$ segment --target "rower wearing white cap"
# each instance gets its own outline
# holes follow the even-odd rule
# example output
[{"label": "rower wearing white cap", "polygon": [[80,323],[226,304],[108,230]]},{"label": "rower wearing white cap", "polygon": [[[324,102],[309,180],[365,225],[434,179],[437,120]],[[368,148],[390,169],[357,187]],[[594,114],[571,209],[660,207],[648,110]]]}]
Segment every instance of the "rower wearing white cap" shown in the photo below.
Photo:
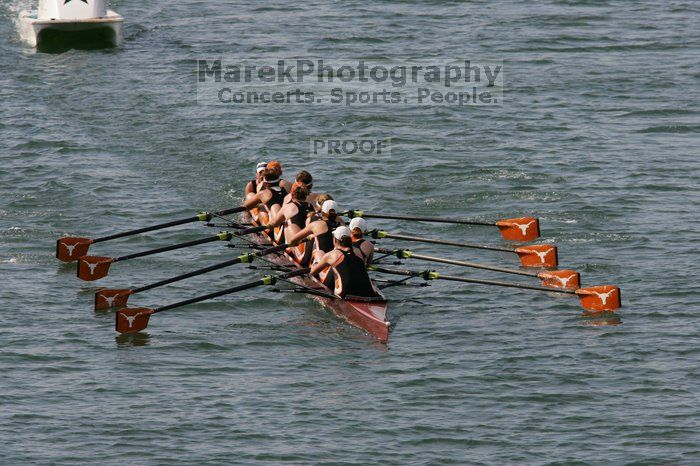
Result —
[{"label": "rower wearing white cap", "polygon": [[349,228],[341,225],[332,232],[334,248],[322,256],[318,262],[312,267],[310,272],[312,276],[318,276],[325,285],[332,288],[335,294],[343,299],[348,296],[367,297],[377,297],[379,293],[369,277],[364,260],[360,256],[357,251],[352,245],[352,236]]},{"label": "rower wearing white cap", "polygon": [[336,228],[344,225],[343,221],[337,214],[338,207],[335,201],[331,200],[326,200],[321,209],[321,218],[317,220],[309,222],[307,226],[299,231],[287,237],[287,241],[299,243],[307,239],[313,239],[313,258],[314,262],[320,259],[321,255],[333,249],[333,244],[332,231]]},{"label": "rower wearing white cap", "polygon": [[256,167],[256,178],[248,182],[245,188],[244,197],[246,199],[252,195],[256,194],[260,190],[263,180],[263,172],[267,166],[267,162],[259,162]]},{"label": "rower wearing white cap", "polygon": [[367,231],[367,224],[364,218],[356,217],[350,221],[349,227],[352,237],[352,244],[358,251],[367,265],[371,264],[374,251],[374,244],[363,237],[365,232]]}]

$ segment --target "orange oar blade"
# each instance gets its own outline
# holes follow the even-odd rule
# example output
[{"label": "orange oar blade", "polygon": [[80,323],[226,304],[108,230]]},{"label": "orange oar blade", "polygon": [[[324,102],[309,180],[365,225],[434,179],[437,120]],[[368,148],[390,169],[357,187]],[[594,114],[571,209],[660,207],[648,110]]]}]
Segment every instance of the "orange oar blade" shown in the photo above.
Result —
[{"label": "orange oar blade", "polygon": [[123,308],[116,312],[116,331],[123,334],[128,333],[136,333],[146,328],[151,314],[153,314],[154,310],[150,308],[138,307],[140,308]]},{"label": "orange oar blade", "polygon": [[585,308],[584,315],[592,315],[603,312],[611,312],[621,307],[621,293],[618,287],[610,285],[604,285],[577,289],[575,293],[579,296],[581,305]]},{"label": "orange oar blade", "polygon": [[509,241],[532,241],[540,236],[539,219],[532,217],[523,217],[521,218],[504,219],[496,222],[496,224],[499,228],[503,238]]},{"label": "orange oar blade", "polygon": [[549,286],[559,288],[570,289],[577,290],[580,286],[580,274],[573,270],[559,270],[555,271],[539,272],[538,276],[542,281],[542,286]]},{"label": "orange oar blade", "polygon": [[108,274],[109,268],[113,260],[111,257],[88,256],[81,257],[78,262],[77,275],[80,279],[87,281],[93,281],[104,277]]},{"label": "orange oar blade", "polygon": [[94,308],[96,310],[102,310],[117,307],[122,307],[126,306],[129,296],[134,292],[130,289],[104,289],[95,293]]},{"label": "orange oar blade", "polygon": [[89,238],[73,237],[65,237],[63,238],[59,238],[56,243],[56,258],[64,262],[73,262],[86,255],[90,245],[93,241]]},{"label": "orange oar blade", "polygon": [[527,267],[547,267],[545,268],[556,267],[558,264],[558,252],[555,246],[548,244],[541,245],[533,245],[516,248],[515,251],[520,258],[522,266]]}]

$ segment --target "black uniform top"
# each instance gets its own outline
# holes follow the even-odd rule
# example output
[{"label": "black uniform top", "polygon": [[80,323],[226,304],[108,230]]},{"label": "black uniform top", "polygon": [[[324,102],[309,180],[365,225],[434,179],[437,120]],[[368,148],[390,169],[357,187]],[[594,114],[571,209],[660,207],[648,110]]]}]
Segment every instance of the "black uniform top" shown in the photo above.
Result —
[{"label": "black uniform top", "polygon": [[309,203],[305,202],[292,201],[290,202],[297,206],[298,212],[292,217],[288,219],[288,223],[297,225],[300,228],[305,228],[306,224],[307,217],[309,212],[313,210]]},{"label": "black uniform top", "polygon": [[320,235],[316,236],[316,243],[317,249],[321,250],[324,252],[328,252],[334,249],[332,233],[334,229],[340,226],[339,220],[335,219],[333,220],[329,219],[321,220],[326,222],[328,228],[327,232]]},{"label": "black uniform top", "polygon": [[335,278],[335,293],[341,297],[351,296],[366,297],[373,297],[377,296],[367,271],[365,262],[351,249],[347,251],[339,250],[344,255],[333,267]]}]

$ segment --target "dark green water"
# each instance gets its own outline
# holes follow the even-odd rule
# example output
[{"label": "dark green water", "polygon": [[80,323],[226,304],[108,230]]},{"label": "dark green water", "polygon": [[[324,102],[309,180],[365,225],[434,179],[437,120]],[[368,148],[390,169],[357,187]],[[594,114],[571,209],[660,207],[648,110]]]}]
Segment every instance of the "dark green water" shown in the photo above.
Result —
[{"label": "dark green water", "polygon": [[[20,44],[14,20],[19,10],[33,4],[6,0],[0,7],[0,301],[0,457],[4,464],[134,463],[139,464],[303,463],[406,464],[485,463],[700,463],[698,253],[700,93],[700,10],[693,1],[401,2],[284,2],[257,7],[246,2],[114,2],[112,6],[126,18],[124,45],[121,49],[38,54]],[[561,265],[582,271],[585,284],[615,283],[623,289],[622,326],[586,326],[575,299],[450,283],[387,290],[395,329],[386,347],[334,318],[306,296],[255,291],[155,316],[147,332],[133,338],[115,338],[113,314],[92,311],[93,292],[100,286],[138,286],[236,254],[216,244],[114,265],[109,278],[97,283],[78,282],[72,265],[63,265],[53,258],[54,239],[65,234],[95,236],[235,204],[258,159],[281,159],[289,174],[304,167],[313,172],[318,190],[331,190],[342,207],[491,219],[529,213],[541,217],[544,240],[559,244]],[[318,57],[400,61],[463,57],[505,61],[505,104],[501,107],[371,106],[348,109],[336,106],[248,107],[239,110],[196,105],[194,60],[235,55],[255,58]],[[243,267],[135,296],[133,304],[157,305],[244,282],[260,274]],[[309,156],[310,136],[392,137],[390,158]],[[372,221],[394,231],[477,242],[499,243],[495,232],[482,228]],[[193,226],[102,245],[93,251],[114,256],[213,233]],[[417,246],[424,253],[513,266],[508,255]],[[503,278],[493,274],[442,268],[467,277]]]}]

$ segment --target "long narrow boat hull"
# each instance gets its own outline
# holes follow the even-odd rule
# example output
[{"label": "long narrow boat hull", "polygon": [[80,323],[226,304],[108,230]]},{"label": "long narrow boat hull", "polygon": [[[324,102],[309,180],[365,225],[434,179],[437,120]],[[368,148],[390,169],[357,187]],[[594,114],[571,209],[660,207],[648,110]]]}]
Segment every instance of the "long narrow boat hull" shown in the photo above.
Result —
[{"label": "long narrow boat hull", "polygon": [[[343,319],[350,324],[368,333],[384,343],[388,341],[390,325],[386,318],[388,302],[382,295],[380,300],[368,300],[348,298],[347,299],[335,298],[335,299],[310,293],[311,297],[334,313],[338,317]],[[293,277],[292,282],[328,294],[333,294],[330,290],[314,278],[307,275],[300,277]],[[269,260],[282,267],[300,268],[289,253],[268,256]],[[258,244],[269,245],[273,242],[264,234],[254,234],[254,239]]]}]

